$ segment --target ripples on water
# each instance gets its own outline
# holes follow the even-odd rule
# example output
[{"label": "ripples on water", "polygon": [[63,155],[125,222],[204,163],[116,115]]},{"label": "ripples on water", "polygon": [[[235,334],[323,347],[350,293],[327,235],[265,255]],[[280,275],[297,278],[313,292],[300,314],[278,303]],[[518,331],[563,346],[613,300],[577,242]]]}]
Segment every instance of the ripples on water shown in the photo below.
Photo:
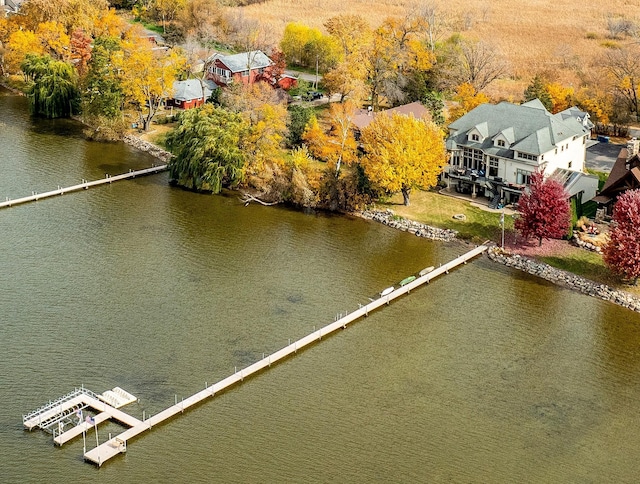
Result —
[{"label": "ripples on water", "polygon": [[[466,248],[435,244],[364,221],[255,206],[244,207],[234,195],[210,197],[168,188],[166,175],[157,175],[0,211],[0,265],[5,282],[0,294],[0,402],[0,481],[7,482],[443,482],[632,482],[640,443],[636,414],[639,398],[640,318],[634,313],[564,290],[480,258],[188,413],[130,443],[128,454],[97,470],[81,462],[82,443],[76,441],[58,450],[46,434],[22,432],[19,415],[83,383],[98,392],[119,384],[142,399],[128,410],[134,415],[154,413],[217,380],[321,326],[409,274],[450,259]],[[0,96],[0,120],[11,128],[0,133],[0,188],[21,197],[36,186],[43,191],[66,179],[92,178],[152,164],[150,159],[121,146],[83,143],[74,127],[62,138],[56,124],[32,122]],[[101,441],[120,428],[113,424],[100,428]],[[38,145],[26,149],[15,130]]]}]

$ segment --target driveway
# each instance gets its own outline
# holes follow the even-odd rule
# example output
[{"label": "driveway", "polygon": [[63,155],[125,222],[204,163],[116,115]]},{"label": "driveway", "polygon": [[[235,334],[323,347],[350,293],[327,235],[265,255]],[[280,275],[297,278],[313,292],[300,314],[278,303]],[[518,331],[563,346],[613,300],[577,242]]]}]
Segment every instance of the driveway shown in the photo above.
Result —
[{"label": "driveway", "polygon": [[586,158],[586,168],[609,173],[611,170],[622,148],[626,148],[626,144],[604,143],[593,140],[587,143]]}]

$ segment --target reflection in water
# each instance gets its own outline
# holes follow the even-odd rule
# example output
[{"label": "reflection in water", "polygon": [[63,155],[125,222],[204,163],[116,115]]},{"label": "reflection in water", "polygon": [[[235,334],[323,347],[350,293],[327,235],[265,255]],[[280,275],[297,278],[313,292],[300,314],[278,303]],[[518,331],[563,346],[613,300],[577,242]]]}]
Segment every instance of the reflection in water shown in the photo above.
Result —
[{"label": "reflection in water", "polygon": [[[47,435],[22,432],[19,415],[81,384],[100,391],[119,385],[142,399],[127,410],[137,417],[157,411],[244,366],[333,320],[336,313],[352,310],[367,297],[425,267],[445,262],[468,248],[434,243],[361,220],[241,204],[235,196],[206,196],[169,188],[165,173],[1,211],[0,262],[5,283],[0,294],[1,333],[0,342],[0,447],[3,482],[85,482],[89,480],[129,482],[441,482],[634,481],[637,464],[627,457],[640,454],[640,433],[637,428],[639,315],[555,286],[480,258],[284,362],[131,443],[128,453],[98,471],[81,463],[81,441],[54,450]],[[47,165],[24,157],[34,152],[0,133],[6,148],[0,155],[0,186],[23,195],[34,184],[49,186],[50,178],[96,178],[109,165],[118,169],[151,165],[149,158],[117,145],[94,145],[73,137],[29,135],[32,143],[47,143]],[[0,97],[0,122],[31,123],[13,97]],[[118,426],[99,427],[101,441]]]}]

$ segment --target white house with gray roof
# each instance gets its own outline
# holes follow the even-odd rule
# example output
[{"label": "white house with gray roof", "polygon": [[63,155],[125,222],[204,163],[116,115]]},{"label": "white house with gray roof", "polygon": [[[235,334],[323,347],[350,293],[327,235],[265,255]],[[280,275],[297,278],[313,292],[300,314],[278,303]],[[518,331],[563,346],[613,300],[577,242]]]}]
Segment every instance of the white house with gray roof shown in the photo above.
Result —
[{"label": "white house with gray roof", "polygon": [[[567,170],[585,175],[586,143],[593,126],[589,119],[589,115],[575,108],[570,108],[560,113],[550,114],[538,99],[520,105],[504,102],[497,104],[482,104],[449,125],[449,134],[445,144],[450,155],[449,165],[445,171],[449,181],[449,187],[461,192],[470,192],[473,196],[485,194],[496,204],[515,202],[529,183],[531,174],[538,169],[549,175],[559,170]],[[588,181],[589,186],[595,182]]]}]

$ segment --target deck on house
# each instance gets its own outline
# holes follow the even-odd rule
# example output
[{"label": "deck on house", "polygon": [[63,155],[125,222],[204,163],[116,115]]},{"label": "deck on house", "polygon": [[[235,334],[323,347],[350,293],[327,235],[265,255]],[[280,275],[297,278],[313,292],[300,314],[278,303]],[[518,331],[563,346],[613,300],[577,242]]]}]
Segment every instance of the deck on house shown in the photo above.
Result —
[{"label": "deck on house", "polygon": [[165,164],[140,170],[132,170],[127,173],[116,175],[107,175],[102,179],[91,181],[84,181],[79,184],[67,187],[58,187],[58,189],[41,193],[32,192],[32,195],[16,199],[7,199],[0,203],[0,208],[4,208],[52,197],[100,185],[107,184],[117,181],[153,174],[168,170],[168,165]]},{"label": "deck on house", "polygon": [[445,264],[428,271],[408,282],[396,289],[349,314],[341,315],[332,323],[317,330],[262,359],[185,399],[157,414],[142,421],[84,454],[84,459],[100,466],[117,455],[126,451],[127,441],[158,424],[176,415],[231,386],[285,358],[301,349],[322,339],[322,337],[328,335],[341,328],[345,328],[350,323],[369,314],[369,312],[388,304],[393,300],[401,296],[443,274],[447,274],[452,269],[466,262],[487,250],[487,245],[482,245]]}]

